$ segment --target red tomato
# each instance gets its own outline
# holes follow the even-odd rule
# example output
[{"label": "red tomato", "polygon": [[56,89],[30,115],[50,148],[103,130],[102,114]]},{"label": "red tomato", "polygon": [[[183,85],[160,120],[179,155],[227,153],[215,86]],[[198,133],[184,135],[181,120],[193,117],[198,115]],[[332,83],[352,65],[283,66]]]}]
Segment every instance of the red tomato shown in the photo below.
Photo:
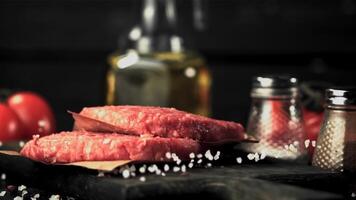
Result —
[{"label": "red tomato", "polygon": [[42,136],[47,135],[55,131],[55,119],[52,111],[49,105],[44,98],[32,92],[19,92],[12,95],[7,99],[7,103],[10,108],[16,113],[24,126],[25,130],[24,138],[31,138],[33,134],[38,134]]},{"label": "red tomato", "polygon": [[0,141],[8,141],[17,140],[21,139],[23,132],[23,126],[15,112],[10,108],[4,104],[0,104]]}]

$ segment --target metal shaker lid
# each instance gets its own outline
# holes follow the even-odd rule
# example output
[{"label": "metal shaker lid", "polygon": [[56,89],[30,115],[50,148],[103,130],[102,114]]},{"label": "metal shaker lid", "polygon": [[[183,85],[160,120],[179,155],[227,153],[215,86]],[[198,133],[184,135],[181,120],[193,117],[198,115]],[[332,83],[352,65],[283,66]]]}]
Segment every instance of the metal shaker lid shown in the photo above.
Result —
[{"label": "metal shaker lid", "polygon": [[298,81],[296,78],[288,76],[275,76],[271,75],[273,76],[259,76],[253,77],[252,84],[253,87],[251,92],[251,96],[254,97],[260,97],[264,98],[273,97],[282,97],[282,98],[286,97],[288,98],[292,96],[292,97],[297,95],[298,91]]},{"label": "metal shaker lid", "polygon": [[257,76],[253,78],[253,87],[258,88],[286,88],[297,87],[298,83],[298,81],[296,78],[288,76]]},{"label": "metal shaker lid", "polygon": [[326,90],[326,100],[327,104],[337,106],[356,106],[356,87],[342,87],[338,88],[330,88]]}]

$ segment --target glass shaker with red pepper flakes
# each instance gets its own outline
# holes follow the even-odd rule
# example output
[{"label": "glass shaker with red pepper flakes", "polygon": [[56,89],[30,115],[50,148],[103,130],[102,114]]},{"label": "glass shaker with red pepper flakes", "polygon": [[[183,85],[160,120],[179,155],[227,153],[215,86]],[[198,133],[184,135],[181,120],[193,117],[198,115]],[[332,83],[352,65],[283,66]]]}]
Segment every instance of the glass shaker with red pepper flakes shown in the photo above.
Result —
[{"label": "glass shaker with red pepper flakes", "polygon": [[253,136],[259,140],[259,143],[253,144],[246,144],[243,148],[249,152],[258,153],[264,156],[289,160],[293,160],[305,158],[306,152],[304,142],[306,137],[302,115],[302,111],[299,98],[298,83],[296,78],[285,76],[259,76],[253,78],[253,87],[251,93],[252,102],[249,119],[247,127],[247,133]]},{"label": "glass shaker with red pepper flakes", "polygon": [[356,88],[334,88],[326,90],[326,103],[323,123],[319,135],[313,158],[312,165],[318,167],[337,171],[356,172]]}]

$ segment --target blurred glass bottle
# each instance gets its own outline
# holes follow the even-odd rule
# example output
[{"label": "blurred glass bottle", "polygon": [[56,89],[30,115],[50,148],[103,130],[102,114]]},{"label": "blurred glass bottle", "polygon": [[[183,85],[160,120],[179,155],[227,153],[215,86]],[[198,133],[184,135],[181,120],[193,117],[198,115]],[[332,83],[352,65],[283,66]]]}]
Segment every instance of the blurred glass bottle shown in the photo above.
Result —
[{"label": "blurred glass bottle", "polygon": [[253,87],[251,93],[252,101],[249,119],[247,129],[247,133],[255,137],[259,140],[259,143],[253,144],[247,144],[244,146],[246,151],[262,154],[269,157],[293,160],[297,160],[305,161],[306,151],[304,147],[305,133],[301,106],[299,98],[298,84],[296,78],[284,76],[259,76],[253,78]]},{"label": "blurred glass bottle", "polygon": [[142,5],[140,17],[142,22],[138,25],[133,27],[126,38],[124,44],[118,47],[120,49],[109,56],[110,68],[107,75],[108,90],[107,93],[107,104],[122,105],[142,105],[172,107],[194,113],[207,116],[210,114],[210,87],[211,77],[203,59],[200,55],[193,51],[185,49],[183,45],[183,38],[177,34],[177,17],[176,4],[175,0],[142,0]]},{"label": "blurred glass bottle", "polygon": [[356,172],[356,88],[332,88],[326,90],[326,103],[323,123],[319,135],[313,158],[312,165],[322,168],[338,171]]}]

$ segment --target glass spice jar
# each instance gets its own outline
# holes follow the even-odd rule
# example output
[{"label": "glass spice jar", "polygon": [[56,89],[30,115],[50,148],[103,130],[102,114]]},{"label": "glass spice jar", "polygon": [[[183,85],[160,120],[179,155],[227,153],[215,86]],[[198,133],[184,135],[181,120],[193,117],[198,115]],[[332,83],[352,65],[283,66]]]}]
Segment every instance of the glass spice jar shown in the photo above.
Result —
[{"label": "glass spice jar", "polygon": [[317,142],[313,158],[312,165],[325,169],[329,169],[335,171],[345,171],[356,172],[356,88],[332,88],[326,90],[326,101],[324,118]]},{"label": "glass spice jar", "polygon": [[294,160],[305,157],[306,153],[304,142],[306,137],[305,133],[301,107],[299,98],[298,83],[296,78],[285,76],[259,76],[253,78],[253,87],[251,93],[252,102],[249,119],[247,127],[247,134],[254,136],[260,142],[255,144],[247,144],[243,147],[247,152],[259,153],[265,156],[289,160]]}]

